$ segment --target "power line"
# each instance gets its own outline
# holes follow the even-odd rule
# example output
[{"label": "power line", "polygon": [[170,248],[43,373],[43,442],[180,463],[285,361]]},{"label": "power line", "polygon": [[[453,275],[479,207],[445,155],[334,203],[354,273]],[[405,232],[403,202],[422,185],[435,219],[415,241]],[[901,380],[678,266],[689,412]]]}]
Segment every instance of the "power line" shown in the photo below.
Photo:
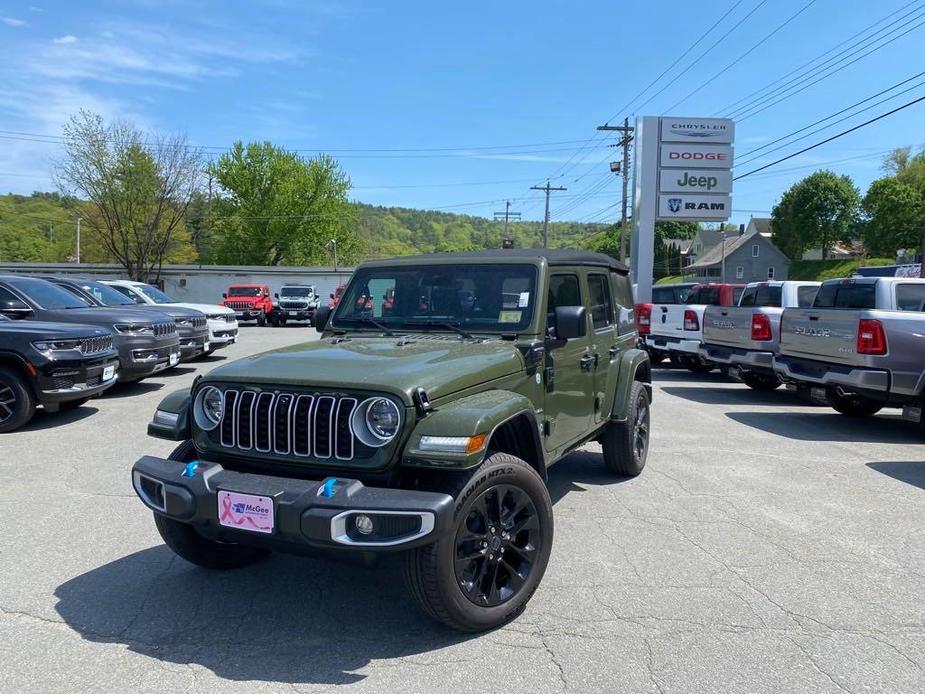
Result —
[{"label": "power line", "polygon": [[794,136],[824,122],[828,121],[896,88],[925,75],[925,70],[916,75],[893,85],[888,88],[838,111],[824,118],[818,120],[791,133],[745,153],[736,163],[740,166],[760,158],[772,152],[777,151],[806,138],[810,137],[886,102],[896,98],[901,95],[925,85],[925,81],[913,85],[897,93],[873,103],[866,107],[790,141],[772,148],[763,154],[757,154],[777,143],[788,140]]},{"label": "power line", "polygon": [[[772,93],[758,100],[752,105],[738,110],[733,116],[740,122],[744,121],[794,96],[827,79],[912,32],[924,25],[925,21],[922,21],[896,36],[849,61],[840,65],[836,64],[832,65],[830,71],[809,82],[814,77],[820,75],[820,71],[810,71],[804,79],[799,79],[791,87],[774,89],[777,94]],[[924,13],[897,28],[897,30],[906,26],[911,22],[923,18]],[[845,58],[856,55],[858,51],[854,51]],[[866,46],[858,50],[864,50]]]},{"label": "power line", "polygon": [[754,174],[760,171],[764,170],[809,151],[880,120],[925,100],[925,96],[921,96],[874,118],[853,127],[787,156],[748,172],[734,177],[733,180],[738,180]]},{"label": "power line", "polygon": [[[827,50],[812,59],[773,81],[724,107],[711,114],[716,117],[722,114],[732,114],[741,110],[740,104],[747,102],[754,97],[768,91],[772,87],[791,76],[818,61],[834,51],[877,26],[912,5],[916,4],[920,0],[913,1],[889,14]],[[868,39],[864,39],[828,59],[830,60],[841,55],[859,43]],[[909,14],[913,14],[917,10],[916,9],[892,23],[897,23]],[[875,34],[887,29],[892,24],[879,30]]]},{"label": "power line", "polygon": [[715,74],[670,107],[665,111],[670,111],[710,84],[720,76],[736,65],[807,10],[819,0],[810,0],[808,2],[769,33],[743,53]]},{"label": "power line", "polygon": [[678,80],[695,66],[707,55],[720,44],[746,21],[759,9],[768,2],[766,0],[761,0],[758,4],[743,17],[705,51],[702,53],[682,71],[673,78],[658,91],[652,95],[644,102],[635,107],[637,112],[664,92]]},{"label": "power line", "polygon": [[568,189],[564,187],[552,187],[548,179],[544,187],[532,186],[530,190],[541,190],[545,192],[546,200],[545,212],[543,228],[543,247],[548,249],[548,227],[550,219],[550,209],[549,205],[550,199],[550,195],[552,191],[564,191]]},{"label": "power line", "polygon": [[671,70],[677,65],[688,55],[730,14],[740,5],[743,0],[737,0],[733,5],[689,46],[689,47],[642,90],[638,93],[623,107],[619,110],[604,123],[608,123],[616,118],[622,113],[626,112],[634,102],[667,74]]}]

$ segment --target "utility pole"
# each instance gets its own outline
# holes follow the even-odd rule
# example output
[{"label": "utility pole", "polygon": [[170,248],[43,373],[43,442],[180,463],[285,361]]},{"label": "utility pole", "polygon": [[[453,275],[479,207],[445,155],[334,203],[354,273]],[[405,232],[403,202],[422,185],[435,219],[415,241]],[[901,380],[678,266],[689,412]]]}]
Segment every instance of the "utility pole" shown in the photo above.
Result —
[{"label": "utility pole", "polygon": [[508,238],[508,224],[510,219],[520,220],[521,216],[520,212],[510,212],[511,203],[510,200],[506,200],[505,212],[494,212],[493,215],[495,220],[503,219],[504,223],[503,232],[503,239]]},{"label": "utility pole", "polygon": [[553,191],[564,191],[568,189],[565,187],[551,187],[549,179],[544,186],[532,186],[531,190],[545,191],[545,213],[543,231],[543,247],[548,249],[548,227],[550,219],[550,193]]},{"label": "utility pole", "polygon": [[81,222],[81,218],[79,215],[76,219],[76,263],[79,264],[80,262],[80,238]]},{"label": "utility pole", "polygon": [[336,238],[331,240],[329,245],[333,251],[333,256],[334,272],[337,273],[337,242]]},{"label": "utility pole", "polygon": [[607,124],[596,128],[600,131],[612,131],[621,132],[622,136],[616,146],[622,147],[623,151],[622,165],[619,172],[622,177],[622,201],[620,251],[620,260],[625,262],[627,239],[626,229],[628,218],[628,183],[630,146],[634,138],[634,128],[629,126],[628,118],[625,118],[623,126],[611,126]]}]

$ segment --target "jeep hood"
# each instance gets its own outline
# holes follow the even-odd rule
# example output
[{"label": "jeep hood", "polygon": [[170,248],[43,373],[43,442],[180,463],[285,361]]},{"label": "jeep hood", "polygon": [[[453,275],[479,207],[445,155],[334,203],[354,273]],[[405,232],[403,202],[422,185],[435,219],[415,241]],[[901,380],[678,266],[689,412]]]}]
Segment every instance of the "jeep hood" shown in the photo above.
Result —
[{"label": "jeep hood", "polygon": [[411,404],[411,393],[418,387],[424,388],[431,400],[495,379],[516,373],[524,368],[522,356],[513,343],[497,339],[483,342],[429,336],[415,341],[399,338],[352,338],[339,342],[329,339],[297,345],[244,358],[211,371],[204,380],[259,385],[286,385],[316,388],[323,390],[356,389],[373,392],[387,392],[401,397],[407,404]]}]

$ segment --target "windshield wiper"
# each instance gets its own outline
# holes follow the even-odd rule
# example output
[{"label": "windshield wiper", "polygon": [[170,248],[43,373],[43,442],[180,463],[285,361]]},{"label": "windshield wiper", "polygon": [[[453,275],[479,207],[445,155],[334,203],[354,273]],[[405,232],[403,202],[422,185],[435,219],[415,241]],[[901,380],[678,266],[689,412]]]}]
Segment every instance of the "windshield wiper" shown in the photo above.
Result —
[{"label": "windshield wiper", "polygon": [[352,319],[358,323],[360,323],[372,325],[388,336],[394,336],[394,332],[384,324],[368,316],[360,316]]},{"label": "windshield wiper", "polygon": [[473,339],[473,335],[461,327],[460,323],[455,323],[442,321],[413,320],[415,321],[403,321],[402,325],[419,325],[431,327],[442,327],[457,333],[467,339]]}]

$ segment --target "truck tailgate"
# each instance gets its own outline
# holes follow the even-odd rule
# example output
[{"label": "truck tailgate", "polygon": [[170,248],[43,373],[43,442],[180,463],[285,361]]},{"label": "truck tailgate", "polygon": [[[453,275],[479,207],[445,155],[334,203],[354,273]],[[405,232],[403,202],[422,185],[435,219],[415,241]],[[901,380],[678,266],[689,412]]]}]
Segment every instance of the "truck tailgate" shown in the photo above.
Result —
[{"label": "truck tailgate", "polygon": [[652,306],[651,319],[651,334],[672,337],[684,337],[683,323],[684,313],[689,307],[683,304],[657,304]]},{"label": "truck tailgate", "polygon": [[751,331],[751,319],[754,309],[750,307],[736,307],[708,306],[705,311],[703,323],[703,343],[708,344],[713,344],[734,347],[746,347],[750,345]]},{"label": "truck tailgate", "polygon": [[780,354],[849,365],[861,365],[864,361],[862,356],[857,354],[857,333],[859,321],[867,312],[847,309],[791,308],[786,308],[781,323]]}]

